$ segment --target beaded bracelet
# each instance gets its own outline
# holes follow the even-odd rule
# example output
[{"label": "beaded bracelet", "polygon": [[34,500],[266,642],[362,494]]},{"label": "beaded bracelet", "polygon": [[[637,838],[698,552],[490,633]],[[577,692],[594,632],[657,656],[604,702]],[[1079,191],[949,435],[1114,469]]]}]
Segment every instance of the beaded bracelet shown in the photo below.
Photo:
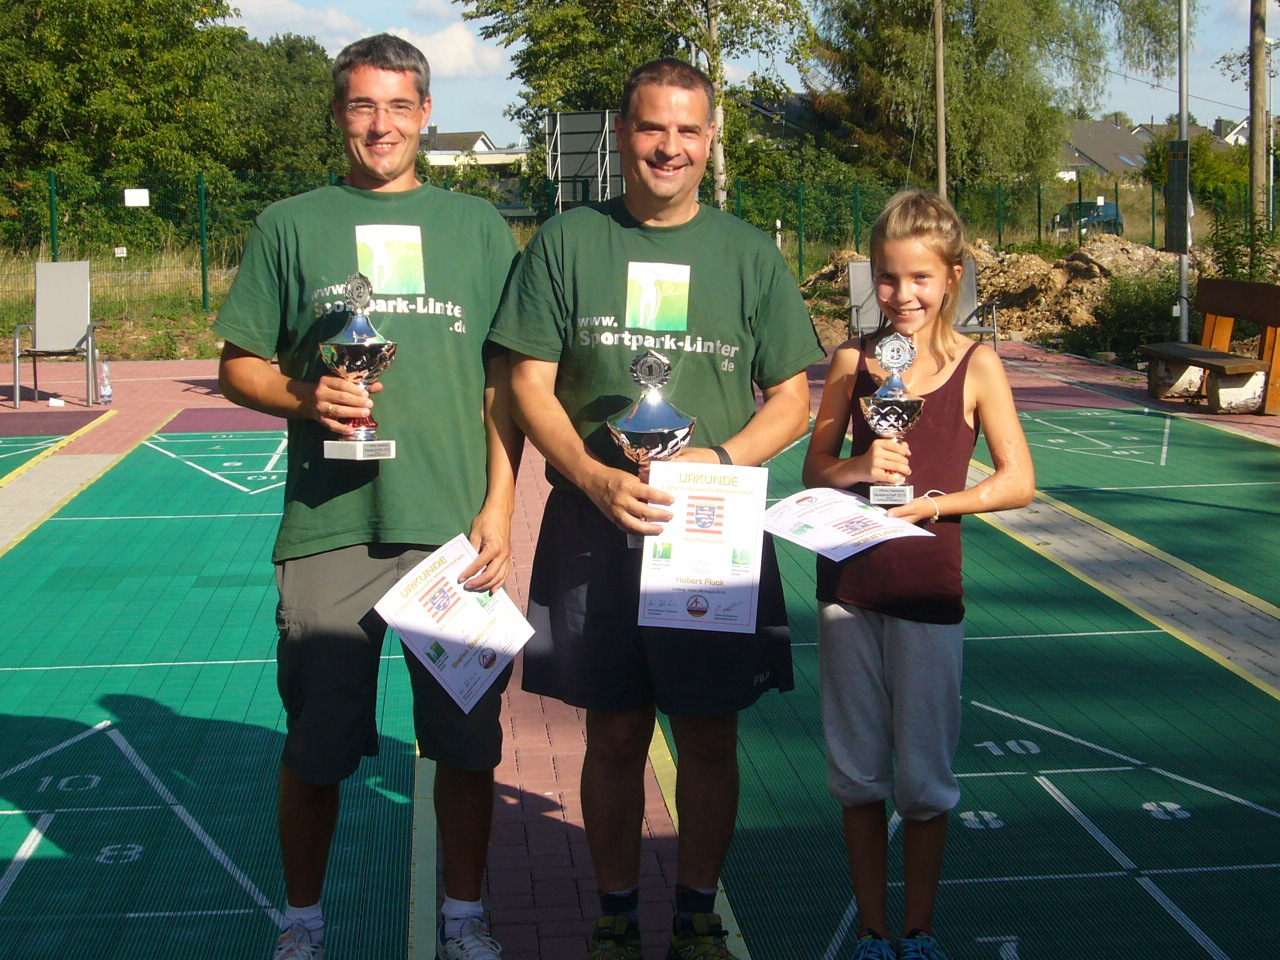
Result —
[{"label": "beaded bracelet", "polygon": [[925,520],[924,524],[934,524],[940,517],[940,507],[934,495],[942,496],[946,493],[940,490],[933,489],[926,492],[922,497],[928,499],[932,505],[935,511],[934,517]]}]

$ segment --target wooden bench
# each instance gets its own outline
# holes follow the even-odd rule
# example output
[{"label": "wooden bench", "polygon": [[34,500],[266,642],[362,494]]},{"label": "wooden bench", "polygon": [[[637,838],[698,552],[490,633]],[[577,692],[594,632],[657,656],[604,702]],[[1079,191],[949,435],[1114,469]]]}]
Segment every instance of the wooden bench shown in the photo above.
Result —
[{"label": "wooden bench", "polygon": [[[1203,278],[1197,283],[1196,308],[1206,316],[1201,345],[1173,342],[1140,346],[1140,352],[1148,357],[1148,387],[1151,397],[1170,398],[1207,395],[1209,409],[1216,413],[1280,413],[1280,378],[1271,375],[1271,369],[1280,366],[1280,286],[1249,281]],[[1249,320],[1261,326],[1257,357],[1247,357],[1229,352],[1236,320]]]}]

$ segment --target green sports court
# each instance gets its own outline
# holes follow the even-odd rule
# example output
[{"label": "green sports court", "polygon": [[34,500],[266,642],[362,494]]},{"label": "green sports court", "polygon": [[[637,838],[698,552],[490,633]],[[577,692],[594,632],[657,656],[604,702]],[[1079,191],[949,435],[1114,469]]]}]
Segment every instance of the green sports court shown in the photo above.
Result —
[{"label": "green sports court", "polygon": [[[284,448],[280,431],[195,428],[156,429],[2,553],[4,638],[0,653],[0,959],[267,958],[284,893],[275,850],[274,795],[283,725],[274,676],[274,582],[268,558],[279,514]],[[1262,957],[1280,925],[1280,700],[1274,688],[1129,602],[1123,589],[1080,573],[1052,547],[974,517],[964,524],[969,611],[963,739],[957,763],[965,793],[955,813],[937,927],[952,960],[1060,960],[1112,956],[1144,960]],[[1276,445],[1140,406],[1090,405],[1079,390],[1073,405],[1023,411],[1045,502],[1074,522],[1121,533],[1159,563],[1170,557],[1266,617],[1280,601],[1280,571],[1274,561],[1280,518]],[[780,543],[795,642],[796,691],[767,697],[741,717],[742,799],[738,831],[723,881],[729,907],[753,960],[848,957],[856,927],[835,803],[827,795],[818,690],[812,556]],[[410,903],[434,899],[428,870],[415,870],[413,831],[430,815],[416,780],[408,685],[389,644],[381,701],[382,754],[366,761],[348,787],[325,898],[332,960],[431,956],[410,930]],[[501,881],[503,853],[492,861],[489,904],[511,959],[573,960],[583,954],[592,887],[554,857],[531,853],[535,893]],[[0,479],[56,461],[70,430],[13,440],[12,460],[0,459]],[[500,804],[565,808],[546,828],[563,832],[570,854],[582,847],[567,797],[533,796],[499,774]],[[771,497],[797,490],[802,444],[772,463]],[[515,718],[510,744],[518,753],[525,728]]]}]

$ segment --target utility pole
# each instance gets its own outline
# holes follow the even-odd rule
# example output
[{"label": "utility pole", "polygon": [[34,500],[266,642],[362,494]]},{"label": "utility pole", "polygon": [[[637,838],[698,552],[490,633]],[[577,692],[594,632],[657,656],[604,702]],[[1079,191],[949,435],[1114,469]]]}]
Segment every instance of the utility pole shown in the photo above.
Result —
[{"label": "utility pole", "polygon": [[1255,231],[1260,229],[1267,212],[1267,142],[1266,76],[1267,58],[1266,18],[1267,0],[1250,0],[1249,83],[1250,115],[1250,162],[1249,167],[1250,189],[1250,223]]},{"label": "utility pole", "polygon": [[937,191],[939,196],[946,200],[947,195],[946,150],[944,44],[943,31],[943,0],[934,0],[935,68],[937,163]]},{"label": "utility pole", "polygon": [[[1179,139],[1187,144],[1189,161],[1189,79],[1188,75],[1189,47],[1189,5],[1188,0],[1179,0],[1178,19],[1179,41]],[[1186,343],[1189,339],[1189,257],[1187,251],[1179,254],[1179,289],[1178,294],[1179,340]],[[1188,219],[1187,236],[1185,251],[1190,244],[1190,228]],[[1186,200],[1189,209],[1189,195]]]}]

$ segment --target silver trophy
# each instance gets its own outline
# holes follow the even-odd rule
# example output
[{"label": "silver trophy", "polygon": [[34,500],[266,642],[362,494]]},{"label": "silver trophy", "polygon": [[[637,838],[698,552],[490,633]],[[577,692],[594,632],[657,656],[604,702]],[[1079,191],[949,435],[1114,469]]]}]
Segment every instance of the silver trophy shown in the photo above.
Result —
[{"label": "silver trophy", "polygon": [[[626,412],[608,421],[607,425],[614,439],[627,457],[642,467],[651,462],[671,459],[685,447],[692,437],[696,426],[696,418],[684,414],[663,396],[660,389],[670,379],[671,363],[664,355],[650,349],[634,359],[630,367],[631,376],[644,390],[638,401]],[[642,546],[643,537],[629,533],[628,542],[633,549]]]},{"label": "silver trophy", "polygon": [[[320,344],[321,358],[335,375],[365,387],[376,380],[392,364],[398,344],[384,339],[373,326],[367,315],[372,295],[371,281],[361,273],[355,273],[347,279],[345,299],[351,317],[338,334]],[[325,458],[362,460],[391,459],[395,457],[395,440],[377,440],[375,419],[367,415],[348,421],[356,432],[342,439],[324,441]]]},{"label": "silver trophy", "polygon": [[[868,425],[877,436],[898,442],[918,422],[925,400],[907,393],[901,373],[912,365],[916,357],[916,349],[911,339],[896,332],[881,340],[875,350],[876,359],[885,370],[889,372],[889,376],[873,395],[861,398],[861,408]],[[915,498],[913,485],[900,481],[896,483],[873,483],[870,488],[870,503],[882,506],[906,504]]]},{"label": "silver trophy", "polygon": [[626,412],[608,421],[608,427],[615,440],[628,458],[642,466],[652,461],[671,459],[687,445],[695,430],[696,419],[681,412],[663,396],[660,389],[670,378],[671,364],[663,354],[650,350],[635,357],[630,367],[631,376],[644,390],[639,400]]}]

